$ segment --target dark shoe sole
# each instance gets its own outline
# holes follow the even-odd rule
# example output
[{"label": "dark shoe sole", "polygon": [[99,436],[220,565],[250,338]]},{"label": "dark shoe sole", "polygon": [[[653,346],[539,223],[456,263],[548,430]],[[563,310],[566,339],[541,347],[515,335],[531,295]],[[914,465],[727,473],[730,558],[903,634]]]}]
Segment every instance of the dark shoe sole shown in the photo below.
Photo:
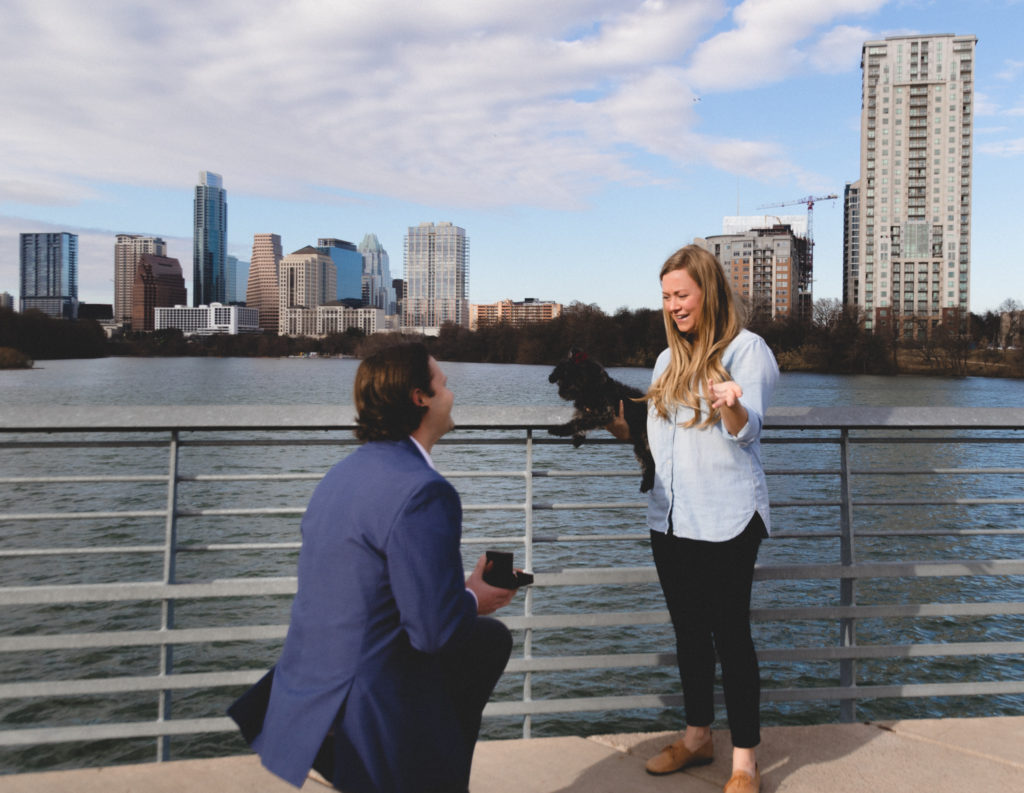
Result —
[{"label": "dark shoe sole", "polygon": [[656,776],[664,776],[683,771],[687,769],[713,764],[713,758],[708,759],[697,759],[671,771],[657,772],[645,768],[645,770],[649,775]]}]

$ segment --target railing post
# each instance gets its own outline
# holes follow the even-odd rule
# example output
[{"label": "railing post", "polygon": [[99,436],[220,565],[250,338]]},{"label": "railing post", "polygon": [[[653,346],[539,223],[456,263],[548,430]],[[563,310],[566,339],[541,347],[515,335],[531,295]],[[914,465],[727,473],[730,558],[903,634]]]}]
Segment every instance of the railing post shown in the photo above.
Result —
[{"label": "railing post", "polygon": [[[840,533],[840,547],[841,563],[844,568],[852,566],[855,561],[855,556],[849,457],[849,430],[845,428],[841,430],[840,450],[841,490]],[[856,686],[856,660],[849,658],[840,659],[840,687],[850,689],[851,697],[840,699],[840,722],[851,723],[856,720],[856,698],[853,694],[853,690]],[[840,605],[844,607],[856,605],[856,580],[851,577],[841,577],[840,582]],[[840,630],[840,646],[845,648],[856,646],[855,618],[841,618],[839,626]]]},{"label": "railing post", "polygon": [[[524,569],[533,570],[533,477],[532,470],[533,430],[529,427],[526,431],[525,466],[525,494]],[[532,701],[532,673],[527,671],[524,675],[523,690],[523,702]],[[532,657],[532,628],[526,628],[524,632],[523,651],[524,659]],[[533,587],[527,587],[524,598],[524,616],[528,617],[532,615]],[[532,722],[532,715],[526,714],[523,721],[523,739],[531,738]]]},{"label": "railing post", "polygon": [[[169,446],[169,459],[168,482],[165,527],[165,542],[163,566],[163,583],[167,585],[175,583],[176,555],[177,540],[176,533],[176,504],[178,484],[178,463],[179,435],[178,430],[172,430]],[[173,673],[173,644],[161,644],[160,650],[159,676],[164,677]],[[161,606],[161,631],[168,631],[174,628],[174,599],[165,597]],[[166,688],[159,693],[157,720],[161,722],[169,720],[171,716],[172,692]],[[162,735],[157,738],[157,762],[167,761],[170,756],[170,736]]]}]

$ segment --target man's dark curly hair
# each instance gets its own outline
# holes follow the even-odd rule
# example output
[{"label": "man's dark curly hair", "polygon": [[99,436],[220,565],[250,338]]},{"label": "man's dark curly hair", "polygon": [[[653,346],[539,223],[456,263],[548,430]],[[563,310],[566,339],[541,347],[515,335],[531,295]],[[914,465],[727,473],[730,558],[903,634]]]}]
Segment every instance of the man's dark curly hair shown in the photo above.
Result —
[{"label": "man's dark curly hair", "polygon": [[422,343],[402,343],[382,349],[365,358],[359,365],[354,382],[354,403],[358,413],[355,434],[360,441],[399,440],[406,438],[419,426],[428,408],[414,404],[411,393],[418,388],[429,396],[435,395],[431,387],[430,355]]}]

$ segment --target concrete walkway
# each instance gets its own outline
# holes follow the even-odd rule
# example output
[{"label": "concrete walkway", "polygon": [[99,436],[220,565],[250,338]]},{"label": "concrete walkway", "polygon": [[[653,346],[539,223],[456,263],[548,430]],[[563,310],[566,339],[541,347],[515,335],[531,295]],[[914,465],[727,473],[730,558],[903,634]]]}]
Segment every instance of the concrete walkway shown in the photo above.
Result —
[{"label": "concrete walkway", "polygon": [[[765,728],[759,756],[765,793],[978,793],[1024,791],[1024,720],[1024,716],[977,719],[953,719]],[[713,793],[721,790],[729,774],[730,753],[726,734],[716,733],[716,761],[708,766],[659,778],[644,773],[644,761],[677,736],[668,732],[583,738],[568,737],[482,742],[477,747],[471,785],[472,793]],[[254,756],[0,776],[0,793],[286,793],[295,789],[263,770]],[[309,781],[304,791],[327,791],[328,787]]]}]

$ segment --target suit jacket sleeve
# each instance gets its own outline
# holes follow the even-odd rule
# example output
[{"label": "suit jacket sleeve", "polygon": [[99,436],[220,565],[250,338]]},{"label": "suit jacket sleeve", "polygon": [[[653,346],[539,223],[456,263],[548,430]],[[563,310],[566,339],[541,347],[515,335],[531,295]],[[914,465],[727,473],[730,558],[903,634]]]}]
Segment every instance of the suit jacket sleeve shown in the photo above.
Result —
[{"label": "suit jacket sleeve", "polygon": [[461,528],[461,508],[457,494],[449,483],[438,477],[417,489],[399,512],[388,536],[387,555],[388,572],[402,625],[414,649],[427,653],[436,653],[470,627],[476,616],[476,600],[466,589],[460,548]]}]

